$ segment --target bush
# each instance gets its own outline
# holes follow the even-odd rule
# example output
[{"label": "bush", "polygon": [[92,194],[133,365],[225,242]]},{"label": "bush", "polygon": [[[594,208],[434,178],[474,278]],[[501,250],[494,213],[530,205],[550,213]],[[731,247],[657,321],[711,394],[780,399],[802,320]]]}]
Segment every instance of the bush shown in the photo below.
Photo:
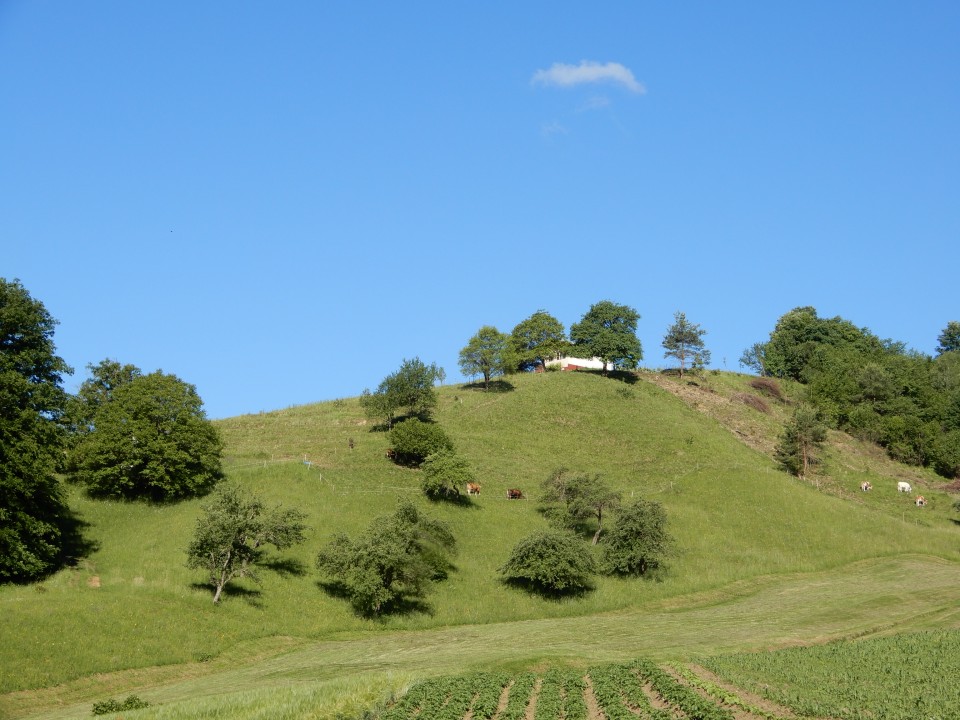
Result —
[{"label": "bush", "polygon": [[779,384],[774,379],[763,377],[752,379],[749,384],[753,389],[778,401],[783,402],[785,398],[782,390]]},{"label": "bush", "polygon": [[396,461],[402,464],[418,466],[430,455],[444,450],[452,452],[454,448],[451,440],[439,425],[424,422],[416,418],[412,418],[396,425],[390,432],[390,437]]},{"label": "bush", "polygon": [[733,399],[742,403],[756,410],[765,414],[769,414],[770,410],[769,405],[759,396],[748,393],[738,393],[733,396]]},{"label": "bush", "polygon": [[93,715],[102,715],[130,710],[135,710],[149,707],[150,703],[142,699],[135,695],[129,695],[126,699],[121,702],[111,698],[109,700],[97,702],[93,704]]},{"label": "bush", "polygon": [[573,533],[547,530],[537,532],[520,541],[513,549],[510,558],[498,569],[505,581],[522,585],[547,594],[561,594],[586,590],[592,588],[591,577],[596,571],[595,562],[587,547]]}]

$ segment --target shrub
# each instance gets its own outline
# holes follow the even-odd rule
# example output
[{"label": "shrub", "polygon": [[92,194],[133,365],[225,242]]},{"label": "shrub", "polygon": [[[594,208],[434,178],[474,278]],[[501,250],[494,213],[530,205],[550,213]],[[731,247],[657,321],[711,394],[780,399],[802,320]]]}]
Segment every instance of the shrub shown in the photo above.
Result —
[{"label": "shrub", "polygon": [[93,715],[102,715],[130,710],[135,710],[149,707],[150,703],[142,699],[135,695],[129,695],[124,701],[118,701],[112,698],[105,701],[97,702],[93,704]]},{"label": "shrub", "polygon": [[779,384],[773,378],[761,377],[750,381],[749,386],[761,393],[778,401],[783,402],[785,398],[782,390]]},{"label": "shrub", "polygon": [[763,399],[756,395],[749,393],[738,393],[733,396],[733,399],[742,403],[756,410],[765,414],[769,414],[770,410],[769,406]]},{"label": "shrub", "polygon": [[418,466],[430,455],[444,450],[452,452],[454,448],[451,440],[439,425],[424,422],[416,418],[412,418],[396,425],[390,432],[390,437],[396,461],[402,464]]},{"label": "shrub", "polygon": [[640,499],[622,508],[603,541],[603,568],[607,573],[623,575],[643,575],[663,568],[665,558],[671,551],[674,539],[666,532],[667,516],[661,503]]}]

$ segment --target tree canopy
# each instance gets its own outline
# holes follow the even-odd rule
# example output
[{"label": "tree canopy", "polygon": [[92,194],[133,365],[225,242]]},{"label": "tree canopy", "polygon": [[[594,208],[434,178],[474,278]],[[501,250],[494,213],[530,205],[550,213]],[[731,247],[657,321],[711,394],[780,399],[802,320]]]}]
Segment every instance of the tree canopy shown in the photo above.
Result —
[{"label": "tree canopy", "polygon": [[956,321],[950,321],[938,337],[938,343],[937,352],[941,354],[960,350],[960,322]]},{"label": "tree canopy", "polygon": [[694,368],[703,367],[710,363],[710,351],[705,348],[703,337],[706,331],[701,328],[699,324],[690,323],[683,312],[677,311],[674,316],[674,323],[669,327],[662,343],[665,349],[664,358],[673,357],[680,363],[680,375],[682,378],[688,360]]},{"label": "tree canopy", "polygon": [[426,495],[432,499],[451,499],[458,500],[461,496],[461,488],[465,488],[467,484],[476,482],[476,477],[466,459],[451,450],[442,449],[426,457],[421,466],[423,474],[422,487]]},{"label": "tree canopy", "polygon": [[417,418],[410,418],[394,426],[390,433],[390,439],[395,460],[401,464],[418,466],[431,455],[438,452],[454,450],[453,442],[440,426],[431,422],[424,422]]},{"label": "tree canopy", "polygon": [[60,485],[54,474],[63,445],[64,436],[60,424],[68,399],[61,386],[62,376],[73,371],[56,353],[53,338],[56,322],[40,301],[34,299],[18,280],[0,279],[0,582],[25,581],[37,578],[50,571],[59,563],[64,549],[64,524],[69,514]]},{"label": "tree canopy", "polygon": [[456,540],[445,522],[428,517],[411,503],[403,502],[392,515],[376,519],[362,536],[354,540],[342,533],[337,535],[320,552],[317,558],[317,568],[329,578],[336,591],[346,596],[358,613],[370,616],[379,615],[405,606],[422,604],[431,582],[445,578],[451,568],[451,560],[456,548]]},{"label": "tree canopy", "polygon": [[489,388],[491,377],[503,374],[508,368],[510,361],[509,335],[499,332],[494,326],[483,326],[469,341],[467,345],[460,351],[459,360],[459,365],[465,376],[483,375],[485,389]]},{"label": "tree canopy", "polygon": [[596,571],[596,564],[587,546],[570,532],[557,530],[540,530],[523,539],[514,546],[508,559],[498,570],[506,582],[524,586],[530,589],[547,594],[562,594],[582,591],[592,587],[592,576]]},{"label": "tree canopy", "polygon": [[383,420],[388,427],[392,425],[399,411],[406,408],[408,415],[427,418],[437,402],[435,383],[445,380],[445,372],[434,363],[427,365],[416,357],[411,360],[403,360],[399,369],[384,379],[373,393],[365,389],[360,400],[368,417]]},{"label": "tree canopy", "polygon": [[74,479],[87,485],[92,495],[158,501],[165,501],[205,494],[223,475],[221,467],[222,441],[216,428],[206,419],[201,400],[194,387],[174,376],[158,371],[131,379],[113,390],[111,399],[100,406],[93,417],[93,429],[82,438],[71,452],[70,465]]},{"label": "tree canopy", "polygon": [[543,481],[540,507],[545,516],[558,527],[574,530],[584,529],[588,522],[596,520],[596,529],[593,536],[593,544],[597,543],[602,531],[604,514],[618,507],[622,494],[612,490],[604,483],[599,475],[589,475],[582,473],[574,473],[565,468],[559,468]]},{"label": "tree canopy", "polygon": [[209,583],[214,589],[213,603],[218,603],[225,586],[233,579],[248,576],[259,582],[255,568],[263,559],[265,546],[272,545],[280,551],[303,541],[305,537],[305,514],[296,509],[285,509],[279,506],[269,511],[261,499],[230,483],[220,487],[209,504],[204,506],[204,513],[198,520],[193,538],[187,550],[189,567],[202,569],[208,573]]},{"label": "tree canopy", "polygon": [[565,353],[570,346],[564,327],[561,322],[545,311],[541,309],[515,326],[510,336],[510,343],[517,369],[524,370],[532,370],[538,367],[545,367],[547,362],[558,358]]},{"label": "tree canopy", "polygon": [[816,409],[808,405],[800,405],[796,409],[792,418],[785,426],[776,449],[776,457],[782,468],[802,479],[806,478],[811,466],[819,461],[818,452],[826,438],[827,430]]},{"label": "tree canopy", "polygon": [[643,357],[641,344],[636,335],[639,313],[631,307],[605,300],[594,304],[579,322],[571,326],[570,337],[577,351],[581,351],[588,357],[599,357],[606,365],[610,365],[616,368],[633,369]]},{"label": "tree canopy", "polygon": [[672,550],[674,541],[667,531],[667,517],[663,506],[658,502],[639,499],[619,509],[614,522],[602,540],[603,554],[602,566],[605,572],[622,575],[645,575],[662,569],[666,558]]}]

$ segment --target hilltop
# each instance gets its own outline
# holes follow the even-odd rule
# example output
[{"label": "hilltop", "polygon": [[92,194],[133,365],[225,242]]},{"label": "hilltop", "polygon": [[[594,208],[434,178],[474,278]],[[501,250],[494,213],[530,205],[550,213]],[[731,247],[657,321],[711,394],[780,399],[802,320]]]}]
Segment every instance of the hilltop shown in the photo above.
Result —
[{"label": "hilltop", "polygon": [[[74,487],[69,500],[94,548],[85,561],[34,586],[2,588],[0,602],[6,621],[0,631],[0,712],[70,714],[89,700],[134,688],[163,702],[290,681],[342,682],[390,669],[373,694],[413,675],[484,665],[525,665],[546,658],[605,660],[635,656],[638,646],[653,657],[765,647],[938,625],[958,626],[960,545],[949,498],[935,474],[889,462],[881,452],[834,432],[815,480],[803,483],[777,469],[769,453],[798,388],[784,386],[784,400],[759,396],[746,375],[710,372],[694,378],[644,373],[612,376],[580,372],[510,375],[488,391],[472,386],[442,386],[435,415],[482,482],[482,492],[469,507],[427,502],[419,488],[419,471],[395,465],[384,456],[390,439],[370,426],[356,397],[217,421],[226,443],[226,474],[268,498],[308,512],[309,542],[277,557],[259,585],[246,580],[228,591],[223,607],[214,607],[201,575],[186,568],[184,554],[203,499],[166,506],[91,500]],[[600,578],[594,591],[580,598],[549,601],[500,584],[496,571],[515,542],[545,522],[536,509],[537,484],[559,466],[601,475],[627,498],[641,496],[664,504],[678,549],[662,582]],[[411,499],[453,526],[459,545],[455,571],[430,594],[428,610],[366,621],[321,587],[313,564],[318,550],[336,532],[356,533],[395,507],[399,497]],[[931,500],[920,510],[894,485],[906,477]],[[533,500],[508,501],[506,489],[517,486]],[[639,620],[667,635],[656,638],[636,630]],[[873,493],[859,493],[861,480],[873,482]],[[821,603],[816,612],[807,612],[808,601]]]}]

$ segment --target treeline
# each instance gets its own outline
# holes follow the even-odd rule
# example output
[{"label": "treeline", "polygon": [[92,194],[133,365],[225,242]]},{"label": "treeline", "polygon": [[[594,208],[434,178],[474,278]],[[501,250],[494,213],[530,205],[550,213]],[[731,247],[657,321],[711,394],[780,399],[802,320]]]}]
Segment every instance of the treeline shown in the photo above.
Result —
[{"label": "treeline", "polygon": [[950,321],[938,338],[937,354],[933,356],[907,349],[904,343],[882,338],[839,317],[821,319],[813,307],[799,307],[780,317],[767,342],[754,344],[743,353],[740,363],[761,375],[795,380],[805,385],[806,399],[815,407],[821,419],[830,426],[883,446],[893,459],[910,464],[930,467],[946,478],[960,478],[960,322]]}]

